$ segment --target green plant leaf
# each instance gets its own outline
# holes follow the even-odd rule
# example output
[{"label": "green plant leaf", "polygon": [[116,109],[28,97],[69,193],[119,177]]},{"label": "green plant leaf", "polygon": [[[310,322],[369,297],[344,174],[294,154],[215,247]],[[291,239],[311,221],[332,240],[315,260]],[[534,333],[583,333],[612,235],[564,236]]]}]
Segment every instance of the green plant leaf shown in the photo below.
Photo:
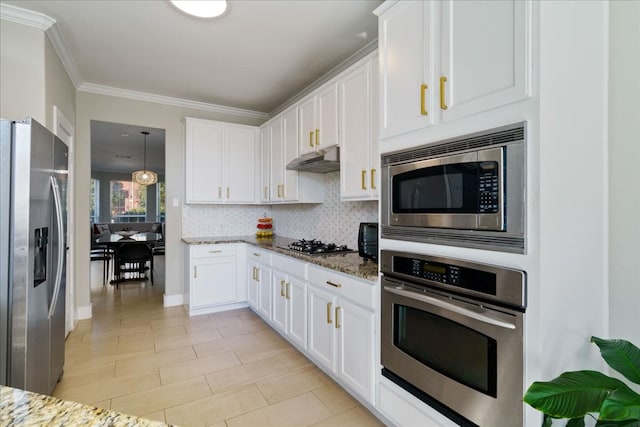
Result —
[{"label": "green plant leaf", "polygon": [[636,384],[640,384],[640,349],[628,341],[619,339],[602,339],[592,335],[591,341],[599,347],[601,355],[608,365],[620,373],[625,377]]},{"label": "green plant leaf", "polygon": [[624,386],[614,391],[604,400],[600,410],[599,418],[603,420],[640,420],[640,396],[632,390],[626,386]]},{"label": "green plant leaf", "polygon": [[640,420],[613,421],[603,420],[598,420],[595,425],[595,427],[640,427]]},{"label": "green plant leaf", "polygon": [[527,391],[523,399],[528,404],[538,410],[555,418],[575,418],[583,416],[590,412],[599,412],[603,401],[615,390],[626,386],[622,381],[606,376],[598,371],[575,371],[562,373],[559,377],[547,382],[534,382]]}]

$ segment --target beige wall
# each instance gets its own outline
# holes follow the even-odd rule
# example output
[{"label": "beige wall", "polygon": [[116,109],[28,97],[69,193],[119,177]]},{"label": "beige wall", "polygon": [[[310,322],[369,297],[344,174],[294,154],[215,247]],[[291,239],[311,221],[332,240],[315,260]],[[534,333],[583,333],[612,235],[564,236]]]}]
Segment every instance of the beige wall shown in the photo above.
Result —
[{"label": "beige wall", "polygon": [[42,30],[4,20],[0,20],[0,116],[9,119],[19,119],[30,116],[46,126],[45,94],[45,45],[46,35]]},{"label": "beige wall", "polygon": [[[132,100],[117,97],[77,92],[76,140],[76,209],[77,226],[76,245],[77,250],[76,267],[76,280],[78,284],[89,283],[89,245],[90,241],[89,230],[90,138],[90,121],[95,120],[144,126],[165,129],[166,187],[166,282],[165,297],[180,298],[184,291],[183,259],[180,240],[181,238],[182,204],[184,200],[184,144],[185,136],[184,117],[187,116],[252,125],[261,124],[261,120],[246,118],[239,118],[235,116]],[[89,286],[77,286],[77,303],[79,308],[84,309],[90,305]],[[178,207],[172,206],[175,199],[178,203]]]},{"label": "beige wall", "polygon": [[610,337],[628,339],[640,347],[640,322],[638,318],[638,310],[640,306],[640,277],[637,272],[640,261],[640,181],[638,165],[640,161],[640,41],[640,2],[624,2],[616,1],[610,3],[610,37],[609,150],[609,265]]}]

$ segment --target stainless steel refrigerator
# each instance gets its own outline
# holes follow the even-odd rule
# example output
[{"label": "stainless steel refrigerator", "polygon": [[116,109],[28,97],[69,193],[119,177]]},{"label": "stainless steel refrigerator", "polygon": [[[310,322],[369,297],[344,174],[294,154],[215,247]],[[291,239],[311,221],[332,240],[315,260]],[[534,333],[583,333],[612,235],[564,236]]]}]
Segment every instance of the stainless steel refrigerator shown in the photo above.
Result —
[{"label": "stainless steel refrigerator", "polygon": [[65,328],[66,244],[66,211],[68,168],[68,151],[66,145],[43,126],[34,120],[11,121],[2,119],[0,123],[0,353],[0,384],[50,395],[63,372]]}]

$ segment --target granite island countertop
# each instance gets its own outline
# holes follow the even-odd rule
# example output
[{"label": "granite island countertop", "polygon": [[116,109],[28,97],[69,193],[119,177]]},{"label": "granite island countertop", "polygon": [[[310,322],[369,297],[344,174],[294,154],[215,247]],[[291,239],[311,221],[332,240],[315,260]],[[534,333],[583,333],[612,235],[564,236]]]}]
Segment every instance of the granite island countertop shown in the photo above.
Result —
[{"label": "granite island countertop", "polygon": [[54,397],[0,385],[0,426],[46,426],[50,427],[75,426],[114,427],[165,427],[167,424],[100,408],[69,401],[65,401]]},{"label": "granite island countertop", "polygon": [[282,249],[297,239],[280,236],[275,236],[269,239],[261,238],[251,235],[244,236],[221,236],[199,237],[183,237],[182,241],[190,245],[234,243],[245,243],[281,254],[299,259],[303,261],[374,282],[378,281],[378,264],[374,261],[366,260],[359,256],[357,250],[355,252],[341,253],[329,255],[308,255],[287,249]]}]

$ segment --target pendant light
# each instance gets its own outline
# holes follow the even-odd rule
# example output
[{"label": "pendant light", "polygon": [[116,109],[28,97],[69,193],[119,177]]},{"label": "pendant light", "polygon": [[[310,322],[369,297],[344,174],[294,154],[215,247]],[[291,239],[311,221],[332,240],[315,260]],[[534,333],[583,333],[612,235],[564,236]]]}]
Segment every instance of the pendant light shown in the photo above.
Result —
[{"label": "pendant light", "polygon": [[132,174],[132,181],[137,183],[141,185],[151,185],[157,183],[157,174],[154,172],[146,169],[146,143],[147,135],[149,135],[149,132],[144,131],[140,132],[144,135],[144,160],[143,158],[144,165],[142,170],[134,171]]}]

